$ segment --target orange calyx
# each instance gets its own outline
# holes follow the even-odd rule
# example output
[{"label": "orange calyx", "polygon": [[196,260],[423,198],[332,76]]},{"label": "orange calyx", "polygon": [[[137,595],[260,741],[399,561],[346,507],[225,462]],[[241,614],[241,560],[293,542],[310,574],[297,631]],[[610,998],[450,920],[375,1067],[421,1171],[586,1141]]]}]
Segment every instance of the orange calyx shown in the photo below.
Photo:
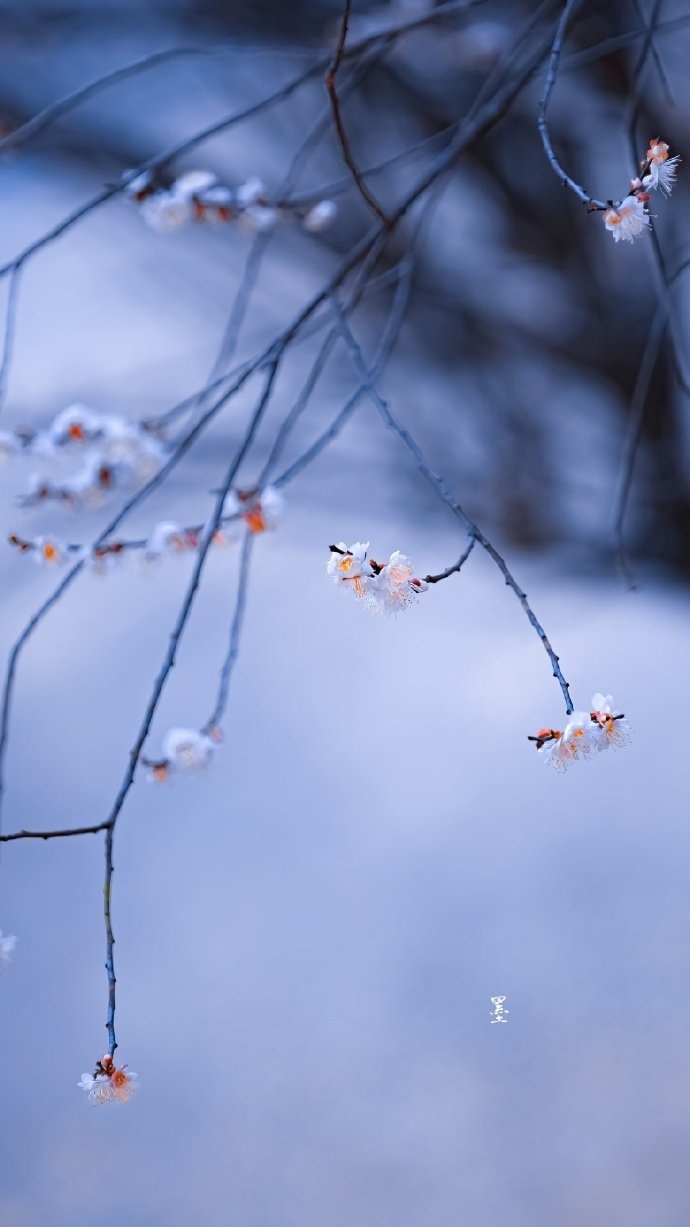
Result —
[{"label": "orange calyx", "polygon": [[265,519],[261,507],[257,506],[242,516],[244,520],[252,533],[259,533],[265,531],[266,527]]}]

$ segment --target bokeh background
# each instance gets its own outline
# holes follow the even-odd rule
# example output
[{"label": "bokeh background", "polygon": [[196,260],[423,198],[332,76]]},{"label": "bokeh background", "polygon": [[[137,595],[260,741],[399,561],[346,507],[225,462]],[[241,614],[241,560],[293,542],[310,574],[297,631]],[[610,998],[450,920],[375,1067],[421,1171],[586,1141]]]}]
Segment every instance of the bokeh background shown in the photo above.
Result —
[{"label": "bokeh background", "polygon": [[[525,734],[561,719],[562,701],[539,641],[487,556],[480,554],[396,621],[379,621],[333,588],[323,573],[330,541],[368,539],[377,558],[401,547],[422,574],[448,566],[463,548],[459,529],[366,402],[334,446],[291,487],[281,529],[257,542],[244,637],[222,746],[208,775],[157,787],[140,775],[117,828],[113,893],[120,1058],[140,1073],[141,1089],[129,1105],[91,1111],[75,1083],[105,1049],[101,837],[4,846],[0,871],[0,927],[21,940],[0,982],[0,1227],[181,1227],[191,1221],[259,1227],[424,1227],[429,1223],[529,1227],[687,1227],[689,935],[684,713],[688,672],[688,533],[687,284],[680,275],[668,290],[669,317],[646,396],[626,533],[638,590],[621,581],[611,538],[616,495],[640,362],[664,289],[687,256],[688,195],[682,170],[672,201],[653,200],[661,264],[649,236],[619,246],[557,181],[539,145],[536,116],[545,63],[505,117],[459,160],[418,243],[409,312],[381,387],[451,486],[507,556],[552,639],[579,706],[596,690],[612,691],[634,726],[634,744],[559,777],[540,764]],[[121,65],[167,47],[205,48],[105,90],[24,145],[0,153],[0,260],[7,260],[121,172],[273,89],[334,45],[339,6],[302,3],[4,5],[0,110],[6,134],[59,97]],[[157,414],[205,383],[254,239],[234,227],[155,234],[119,196],[35,256],[22,275],[14,354],[0,426],[42,426],[73,400],[135,418]],[[11,735],[4,829],[100,822],[114,797],[193,562],[184,556],[147,571],[131,563],[108,577],[84,575],[38,631],[22,661]],[[683,3],[583,5],[569,35],[551,113],[556,148],[570,172],[599,197],[620,196],[634,167],[627,133],[636,110],[639,155],[656,135],[687,157],[690,28]],[[561,6],[485,2],[406,39],[368,65],[344,109],[359,164],[367,168],[427,141],[370,182],[390,208],[423,170],[492,72],[507,73],[520,29],[534,15],[534,39],[555,25]],[[294,193],[337,198],[339,219],[324,236],[281,226],[268,244],[236,356],[256,353],[325,282],[370,224],[330,132],[299,171]],[[170,724],[199,725],[208,715],[233,613],[237,550],[212,552],[199,599],[153,728],[151,754]],[[286,103],[199,146],[171,170],[211,169],[233,185],[256,173],[276,192],[302,135],[328,104],[318,79]],[[167,485],[130,517],[129,532],[146,534],[157,520],[202,521],[253,402],[254,385],[229,405]],[[113,508],[74,517],[61,507],[17,507],[37,459],[21,458],[0,470],[2,530],[89,540]],[[2,657],[56,578],[8,548],[0,552]],[[357,382],[341,347],[289,446],[293,457],[329,422]],[[252,482],[319,340],[296,347],[242,480]],[[423,4],[354,5],[353,38],[416,16]],[[390,286],[362,306],[353,327],[370,354],[390,306]],[[379,269],[395,264],[410,239],[414,217],[387,244]],[[490,996],[506,995],[507,1024],[492,1026]],[[658,27],[641,69],[642,30],[653,16]]]}]

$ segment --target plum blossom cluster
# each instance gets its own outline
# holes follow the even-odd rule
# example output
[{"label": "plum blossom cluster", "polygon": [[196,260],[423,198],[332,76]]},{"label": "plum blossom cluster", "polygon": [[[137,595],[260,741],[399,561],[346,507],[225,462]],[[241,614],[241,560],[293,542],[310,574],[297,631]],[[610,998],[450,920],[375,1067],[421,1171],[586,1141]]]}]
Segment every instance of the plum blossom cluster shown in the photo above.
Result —
[{"label": "plum blossom cluster", "polygon": [[[148,538],[133,540],[117,540],[92,547],[65,542],[53,536],[22,537],[11,533],[7,539],[12,546],[41,566],[57,566],[84,559],[97,574],[104,574],[127,553],[139,552],[146,565],[158,563],[166,556],[177,556],[198,549],[206,525],[182,526],[174,521],[161,521],[155,525]],[[274,487],[269,485],[261,489],[231,491],[226,500],[221,525],[214,534],[212,544],[216,546],[228,545],[238,537],[232,529],[242,528],[254,534],[276,530],[283,512],[285,501],[283,495]]]},{"label": "plum blossom cluster", "polygon": [[614,714],[613,696],[597,693],[592,696],[590,712],[576,711],[571,713],[563,731],[545,727],[527,739],[536,743],[537,752],[543,760],[558,770],[564,771],[576,760],[611,747],[618,749],[628,743],[630,728],[623,714]]},{"label": "plum blossom cluster", "polygon": [[629,194],[618,204],[611,203],[604,213],[603,218],[606,229],[612,233],[615,241],[624,240],[631,241],[648,228],[650,223],[649,204],[651,191],[658,189],[669,197],[675,183],[680,156],[669,158],[669,145],[658,139],[651,140],[641,167],[640,176],[632,179]]},{"label": "plum blossom cluster", "polygon": [[341,542],[330,546],[330,557],[327,563],[327,572],[338,586],[350,591],[369,609],[378,614],[396,614],[409,607],[428,586],[426,582],[414,576],[414,570],[410,559],[399,551],[393,551],[387,563],[379,563],[368,556],[369,543],[358,542],[348,547]]},{"label": "plum blossom cluster", "polygon": [[169,729],[162,742],[162,757],[158,760],[150,760],[143,757],[141,761],[149,769],[149,778],[163,784],[174,774],[198,775],[209,767],[217,746],[222,739],[222,731],[213,725],[203,730],[178,727]]},{"label": "plum blossom cluster", "polygon": [[21,506],[32,506],[42,502],[54,501],[73,509],[97,506],[113,490],[143,483],[156,474],[166,458],[165,444],[150,428],[117,415],[99,413],[82,404],[73,404],[60,412],[47,429],[35,432],[22,429],[0,433],[0,458],[24,454],[48,460],[62,460],[78,455],[82,463],[72,476],[56,481],[37,473],[31,476],[27,490],[18,500]]},{"label": "plum blossom cluster", "polygon": [[137,1074],[128,1070],[127,1065],[117,1068],[111,1055],[107,1054],[97,1062],[94,1074],[83,1073],[77,1086],[87,1094],[89,1103],[94,1106],[110,1102],[126,1102],[138,1087]]},{"label": "plum blossom cluster", "polygon": [[270,231],[281,221],[298,220],[309,232],[318,233],[329,227],[337,214],[336,204],[329,200],[319,201],[307,209],[270,203],[265,185],[255,176],[234,188],[221,184],[213,172],[194,170],[185,173],[166,185],[150,170],[135,176],[125,187],[126,195],[137,204],[143,220],[150,227],[159,231],[177,230],[193,223],[218,224],[237,222],[244,228],[257,233]]},{"label": "plum blossom cluster", "polygon": [[17,941],[16,936],[12,935],[4,936],[2,930],[0,930],[0,971],[11,960]]}]

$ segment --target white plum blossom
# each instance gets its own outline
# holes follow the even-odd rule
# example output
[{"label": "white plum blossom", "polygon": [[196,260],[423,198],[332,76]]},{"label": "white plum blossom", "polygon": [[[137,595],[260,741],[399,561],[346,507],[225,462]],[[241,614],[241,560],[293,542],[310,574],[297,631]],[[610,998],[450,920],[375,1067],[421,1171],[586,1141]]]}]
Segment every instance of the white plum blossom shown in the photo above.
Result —
[{"label": "white plum blossom", "polygon": [[269,206],[253,204],[243,209],[240,215],[241,222],[249,229],[257,233],[266,233],[273,229],[281,218],[278,210]]},{"label": "white plum blossom", "polygon": [[4,936],[0,929],[0,971],[10,961],[17,943],[17,937],[13,935]]},{"label": "white plum blossom", "polygon": [[348,548],[341,542],[331,548],[331,553],[327,566],[327,572],[338,585],[349,585],[355,596],[363,601],[367,608],[379,614],[394,614],[403,610],[416,600],[419,594],[427,590],[428,584],[414,576],[412,564],[407,556],[395,550],[387,563],[379,563],[368,557],[369,543],[358,542]]},{"label": "white plum blossom", "polygon": [[67,561],[70,552],[67,545],[54,538],[39,536],[30,543],[32,550],[32,557],[38,566],[54,566],[63,564]]},{"label": "white plum blossom", "polygon": [[326,229],[333,223],[338,211],[335,202],[328,200],[322,200],[313,206],[304,217],[303,224],[304,229],[313,233],[320,233]]},{"label": "white plum blossom", "polygon": [[650,224],[649,216],[645,211],[645,202],[634,194],[626,197],[619,205],[608,208],[604,213],[604,222],[606,227],[613,235],[615,241],[624,240],[631,241],[645,230]]},{"label": "white plum blossom", "polygon": [[339,542],[336,546],[331,548],[331,553],[327,565],[327,572],[333,579],[336,584],[345,586],[346,591],[349,586],[356,597],[360,599],[364,598],[367,593],[366,583],[375,573],[367,557],[368,553],[369,543],[356,542],[348,548],[344,542]]},{"label": "white plum blossom", "polygon": [[629,725],[622,714],[618,715],[614,714],[613,696],[596,692],[592,698],[590,716],[590,736],[592,743],[597,750],[601,751],[612,747],[618,749],[626,745],[629,739],[630,730]]},{"label": "white plum blossom", "polygon": [[190,774],[201,772],[209,766],[215,747],[214,741],[206,732],[188,728],[172,728],[165,735],[162,746],[164,760],[170,770]]},{"label": "white plum blossom", "polygon": [[125,1066],[117,1068],[111,1056],[107,1053],[97,1064],[94,1074],[83,1073],[77,1086],[87,1094],[90,1104],[93,1106],[115,1101],[126,1102],[138,1087],[138,1075]]},{"label": "white plum blossom", "polygon": [[198,170],[186,172],[176,179],[169,190],[176,196],[182,199],[190,200],[206,192],[217,184],[217,176],[212,172]]},{"label": "white plum blossom", "polygon": [[77,1085],[81,1089],[87,1093],[89,1102],[92,1106],[97,1106],[113,1100],[109,1077],[104,1074],[92,1075],[88,1073],[82,1073],[81,1079]]},{"label": "white plum blossom", "polygon": [[269,485],[248,498],[240,493],[238,503],[239,515],[253,533],[259,533],[265,531],[274,531],[278,526],[284,510],[285,500],[283,495],[276,487]]},{"label": "white plum blossom", "polygon": [[181,228],[193,220],[193,206],[190,198],[176,193],[172,190],[156,191],[142,200],[139,206],[142,218],[149,227],[160,232],[166,232]]},{"label": "white plum blossom", "polygon": [[659,188],[669,197],[674,186],[678,168],[681,160],[679,155],[669,158],[669,145],[657,139],[651,141],[646,154],[646,160],[648,171],[643,180],[645,187],[650,186],[655,189]]},{"label": "white plum blossom", "polygon": [[57,413],[47,432],[49,442],[58,447],[74,443],[81,444],[93,441],[101,437],[103,430],[103,417],[88,406],[80,403],[76,403]]},{"label": "white plum blossom", "polygon": [[186,547],[184,531],[177,523],[165,521],[155,525],[148,540],[144,554],[144,560],[148,563],[155,562],[167,554],[178,554],[184,551]]},{"label": "white plum blossom", "polygon": [[528,739],[535,742],[540,758],[558,770],[565,770],[573,762],[597,751],[605,750],[612,746],[619,748],[628,742],[629,728],[623,716],[614,714],[612,696],[598,693],[593,696],[590,712],[574,711],[570,715],[563,731],[550,728],[541,729]]},{"label": "white plum blossom", "polygon": [[428,589],[428,585],[423,581],[415,577],[412,564],[408,557],[399,551],[393,551],[388,562],[384,564],[376,575],[368,581],[365,602],[370,609],[379,614],[394,614],[402,611],[417,600],[420,593]]},{"label": "white plum blossom", "polygon": [[260,202],[264,202],[266,189],[264,184],[260,178],[252,176],[244,183],[238,186],[235,193],[237,204],[240,209],[245,209]]},{"label": "white plum blossom", "polygon": [[592,748],[589,736],[590,717],[589,713],[576,711],[570,715],[563,731],[549,728],[540,729],[536,735],[530,739],[536,742],[538,752],[543,761],[560,771],[566,770],[573,761],[589,753]]}]

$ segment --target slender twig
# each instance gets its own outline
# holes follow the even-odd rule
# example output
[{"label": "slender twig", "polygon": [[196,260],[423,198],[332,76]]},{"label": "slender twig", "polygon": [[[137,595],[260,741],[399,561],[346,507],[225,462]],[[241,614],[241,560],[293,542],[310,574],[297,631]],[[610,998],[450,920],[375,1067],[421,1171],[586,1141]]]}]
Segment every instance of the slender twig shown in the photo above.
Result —
[{"label": "slender twig", "polygon": [[2,358],[0,362],[0,409],[4,401],[9,377],[10,366],[12,358],[21,271],[19,267],[13,269],[9,283],[6,307]]},{"label": "slender twig", "polygon": [[447,568],[442,572],[435,575],[428,575],[424,577],[424,581],[428,584],[434,584],[442,581],[454,574],[460,572],[464,564],[469,557],[476,543],[476,537],[470,529],[468,545],[460,556],[457,562]]},{"label": "slender twig", "polygon": [[580,0],[566,0],[562,13],[557,25],[551,49],[551,53],[538,115],[538,128],[546,155],[551,165],[561,182],[575,193],[582,202],[595,209],[606,209],[610,202],[597,201],[569,176],[558,161],[554,152],[548,128],[546,116],[548,104],[556,81],[565,34],[570,20]]},{"label": "slender twig", "polygon": [[114,962],[114,946],[115,940],[112,926],[111,913],[111,894],[112,890],[114,822],[108,822],[105,836],[105,873],[103,893],[104,899],[104,919],[106,935],[106,959],[105,964],[108,983],[108,1002],[106,1022],[109,1046],[109,1055],[113,1057],[117,1044],[115,1031],[116,981]]},{"label": "slender twig", "polygon": [[442,478],[433,469],[407,429],[398,420],[367,374],[366,367],[360,348],[351,331],[333,294],[334,307],[339,315],[342,333],[354,364],[366,386],[367,393],[379,411],[383,419],[403,443],[415,460],[417,466],[455,516],[463,521],[471,534],[492,559],[519,601],[530,623],[540,639],[551,663],[553,674],[560,686],[565,702],[567,715],[574,710],[568,686],[560,667],[559,660],[544,630],[530,606],[526,593],[520,587],[502,556],[456,499],[451,495]]},{"label": "slender twig", "polygon": [[364,201],[384,226],[388,224],[387,216],[379,203],[370,191],[355,161],[344,124],[336,83],[336,79],[343,57],[347,35],[351,8],[351,0],[344,0],[343,13],[338,37],[333,57],[326,72],[325,81],[330,100],[333,120],[343,159]]},{"label": "slender twig", "polygon": [[[320,76],[327,70],[331,57],[320,59],[307,69],[262,99],[209,125],[127,172],[117,184],[106,187],[67,215],[57,224],[27,246],[15,257],[0,267],[0,278],[26,263],[38,251],[65,233],[102,204],[122,193],[143,172],[157,170],[169,162],[215,136],[287,99],[303,85]],[[430,12],[381,32],[373,34],[346,48],[344,58],[356,58],[364,51],[379,45],[393,45],[398,38],[437,21],[454,12],[467,9],[484,0],[451,0]]]},{"label": "slender twig", "polygon": [[116,1000],[116,984],[113,955],[114,938],[111,921],[111,893],[113,869],[113,843],[116,824],[126,798],[133,783],[136,769],[166,682],[174,665],[182,635],[192,610],[209,550],[222,516],[224,503],[239,468],[251,444],[269,403],[280,361],[279,357],[271,361],[263,391],[251,419],[243,440],[233,457],[215,501],[213,513],[205,529],[197,555],[192,575],[171,633],[163,663],[154,681],[153,687],[135,743],[130,753],[127,767],[119,789],[105,823],[105,846],[106,866],[104,886],[104,914],[106,933],[106,966],[108,983],[107,1025],[111,1056],[116,1046],[114,1023]]},{"label": "slender twig", "polygon": [[250,569],[255,535],[247,531],[243,541],[240,559],[236,598],[231,627],[229,646],[221,671],[218,692],[215,705],[205,727],[209,729],[217,728],[225,712],[229,694],[231,677],[239,652],[240,640],[245,613]]},{"label": "slender twig", "polygon": [[34,839],[46,841],[55,838],[76,836],[90,834],[96,834],[107,829],[107,821],[91,826],[43,831],[23,830],[6,834],[0,834],[0,842],[7,843],[22,839]]},{"label": "slender twig", "polygon": [[[582,67],[614,52],[628,47],[646,34],[647,26],[645,25],[627,32],[604,39],[581,51],[571,53],[563,58],[559,69],[560,73],[573,71]],[[661,22],[656,23],[656,34],[669,34],[686,28],[690,21],[690,14]]]}]

